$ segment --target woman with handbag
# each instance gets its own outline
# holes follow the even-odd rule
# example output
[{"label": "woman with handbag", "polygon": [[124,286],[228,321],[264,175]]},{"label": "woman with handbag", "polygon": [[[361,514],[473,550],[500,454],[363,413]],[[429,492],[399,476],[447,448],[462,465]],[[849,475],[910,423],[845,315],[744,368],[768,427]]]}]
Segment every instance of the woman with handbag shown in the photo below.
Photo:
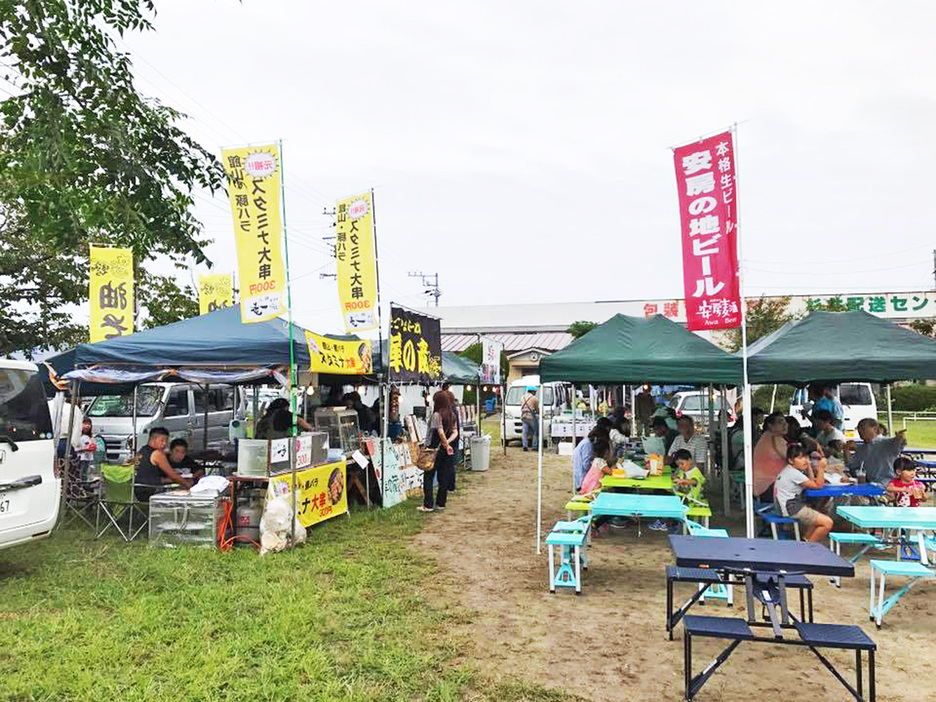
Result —
[{"label": "woman with handbag", "polygon": [[[427,438],[428,446],[436,450],[433,468],[424,473],[423,480],[424,503],[416,509],[423,512],[431,512],[437,509],[445,509],[448,491],[453,480],[452,474],[455,469],[454,443],[459,436],[451,401],[446,393],[437,393],[434,399],[435,404]],[[434,507],[433,498],[433,480],[438,476],[438,489]]]}]

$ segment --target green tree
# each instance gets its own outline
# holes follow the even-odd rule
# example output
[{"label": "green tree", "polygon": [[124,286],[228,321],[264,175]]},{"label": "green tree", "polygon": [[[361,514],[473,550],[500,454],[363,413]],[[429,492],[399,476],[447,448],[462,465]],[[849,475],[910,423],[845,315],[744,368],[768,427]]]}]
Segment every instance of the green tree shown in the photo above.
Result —
[{"label": "green tree", "polygon": [[566,331],[575,339],[577,339],[586,334],[597,326],[599,325],[595,322],[579,320],[573,323]]},{"label": "green tree", "polygon": [[[483,347],[481,343],[474,343],[458,354],[459,355],[479,365],[481,364],[483,356]],[[506,355],[502,350],[500,360],[501,375],[503,379],[508,377],[510,365]]]},{"label": "green tree", "polygon": [[[17,311],[10,325],[0,325],[0,341],[8,350],[60,345],[77,333],[67,306],[82,303],[87,295],[87,254],[89,242],[133,247],[140,269],[147,261],[168,260],[180,264],[190,255],[199,263],[207,263],[202,227],[192,213],[195,190],[223,188],[226,179],[219,161],[177,126],[181,113],[136,91],[129,54],[118,49],[115,37],[127,32],[152,30],[153,0],[0,0],[0,74],[16,89],[0,105],[0,241],[25,241],[29,252],[4,249],[0,275],[0,305]],[[167,305],[150,305],[155,320],[179,309],[179,295],[187,294],[170,279],[155,277],[152,292],[142,279],[139,292],[148,302],[167,294]],[[41,261],[37,271],[28,267]]]},{"label": "green tree", "polygon": [[920,319],[916,319],[911,322],[910,326],[913,330],[922,335],[931,337],[936,336],[936,324],[933,319],[926,319],[922,318]]},{"label": "green tree", "polygon": [[[775,331],[794,319],[795,315],[789,311],[790,297],[769,298],[762,296],[757,300],[748,302],[745,315],[747,339],[749,345],[761,338]],[[725,343],[731,352],[736,352],[742,348],[742,336],[740,327],[726,331]]]}]

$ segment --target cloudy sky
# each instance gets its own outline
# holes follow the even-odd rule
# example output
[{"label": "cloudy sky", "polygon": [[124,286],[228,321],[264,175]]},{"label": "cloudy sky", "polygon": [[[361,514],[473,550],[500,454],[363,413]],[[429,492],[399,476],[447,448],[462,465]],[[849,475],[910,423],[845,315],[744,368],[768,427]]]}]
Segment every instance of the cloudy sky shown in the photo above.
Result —
[{"label": "cloudy sky", "polygon": [[[299,321],[329,332],[340,325],[334,280],[318,277],[335,269],[326,249],[331,219],[321,214],[338,198],[375,188],[383,299],[423,307],[422,285],[409,271],[439,272],[443,305],[682,297],[676,182],[670,148],[739,122],[739,201],[748,294],[821,293],[931,289],[933,285],[936,161],[936,56],[931,41],[936,5],[926,2],[671,2],[435,1],[326,3],[303,0],[158,0],[157,31],[124,39],[135,57],[140,89],[188,113],[187,129],[209,149],[283,138],[295,311]],[[220,270],[234,270],[233,228],[226,199],[199,195],[198,213],[215,242],[208,251]]]}]

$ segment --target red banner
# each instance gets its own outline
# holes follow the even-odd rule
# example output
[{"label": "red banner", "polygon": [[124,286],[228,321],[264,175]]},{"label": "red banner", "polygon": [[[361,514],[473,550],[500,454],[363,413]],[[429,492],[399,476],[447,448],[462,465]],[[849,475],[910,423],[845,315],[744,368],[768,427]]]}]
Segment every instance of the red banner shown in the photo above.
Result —
[{"label": "red banner", "polygon": [[737,248],[735,168],[731,132],[727,132],[674,150],[680,210],[687,326],[689,330],[738,328],[741,323],[741,308],[739,288]]}]

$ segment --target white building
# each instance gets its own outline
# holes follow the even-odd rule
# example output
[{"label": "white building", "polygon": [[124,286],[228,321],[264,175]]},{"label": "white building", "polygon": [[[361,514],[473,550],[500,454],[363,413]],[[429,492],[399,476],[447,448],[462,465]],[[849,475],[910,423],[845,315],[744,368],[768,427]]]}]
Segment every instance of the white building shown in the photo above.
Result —
[{"label": "white building", "polygon": [[[686,324],[685,306],[682,299],[639,300],[470,306],[433,308],[431,313],[441,318],[443,351],[459,352],[478,342],[481,336],[489,336],[502,343],[510,362],[508,381],[537,372],[540,359],[568,345],[574,338],[566,331],[576,320],[602,323],[617,314],[640,316],[663,315],[680,324]],[[804,296],[790,296],[789,311],[795,314],[804,314],[818,303],[826,304],[835,297],[848,309],[859,309],[903,324],[919,318],[936,317],[936,291],[917,291],[896,293],[843,293],[838,295]],[[721,332],[696,332],[716,343],[720,342]]]}]

